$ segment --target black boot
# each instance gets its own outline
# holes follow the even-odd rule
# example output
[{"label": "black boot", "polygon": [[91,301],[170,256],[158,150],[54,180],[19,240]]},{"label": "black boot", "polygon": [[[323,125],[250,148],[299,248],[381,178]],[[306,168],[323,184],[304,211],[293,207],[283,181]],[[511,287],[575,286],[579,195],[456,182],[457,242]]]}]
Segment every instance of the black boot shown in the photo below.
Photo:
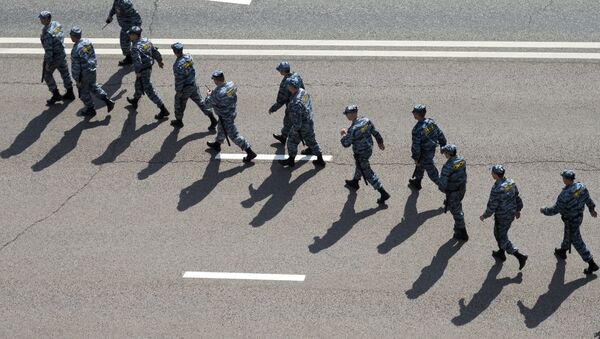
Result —
[{"label": "black boot", "polygon": [[52,92],[52,96],[51,98],[47,100],[47,106],[50,106],[56,103],[57,102],[62,100],[62,97],[59,92],[58,89],[56,89]]},{"label": "black boot", "polygon": [[421,179],[411,179],[413,178],[409,179],[409,187],[414,189],[419,190],[422,188],[421,183]]},{"label": "black boot", "polygon": [[295,156],[288,156],[288,158],[284,160],[280,160],[277,162],[283,166],[289,166],[290,168],[294,167],[295,163]]},{"label": "black boot", "polygon": [[285,145],[286,144],[287,136],[283,134],[280,135],[274,134],[273,133],[273,137],[281,143]]},{"label": "black boot", "polygon": [[594,261],[592,258],[589,262],[588,260],[589,267],[583,271],[587,275],[589,275],[596,271],[598,271],[599,267]]},{"label": "black boot", "polygon": [[159,113],[155,115],[155,119],[160,120],[167,118],[170,114],[170,113],[167,109],[164,104],[159,107],[160,108],[160,112]]},{"label": "black boot", "polygon": [[504,262],[506,259],[505,251],[501,249],[497,250],[499,251],[492,251],[492,256],[498,260],[502,262]]},{"label": "black boot", "polygon": [[177,120],[172,120],[170,124],[175,128],[182,128],[184,125],[181,119],[175,119]]},{"label": "black boot", "polygon": [[466,228],[461,228],[463,229],[456,229],[454,233],[454,238],[458,240],[467,241],[469,240],[469,237],[467,233]]},{"label": "black boot", "polygon": [[66,92],[62,97],[63,100],[74,100],[75,98],[74,91],[73,93],[73,88],[71,87],[72,88],[68,88]]},{"label": "black boot", "polygon": [[245,163],[249,163],[250,162],[255,158],[256,158],[257,154],[250,148],[249,148],[246,150],[247,156],[243,158],[243,162]]},{"label": "black boot", "polygon": [[567,250],[566,249],[562,249],[556,248],[555,249],[554,253],[556,257],[560,259],[565,260],[567,259],[567,253],[566,255]]},{"label": "black boot", "polygon": [[216,130],[216,127],[218,123],[218,120],[211,114],[209,117],[211,123],[209,127],[208,128],[209,132],[210,130],[211,132]]},{"label": "black boot", "polygon": [[108,98],[105,98],[104,101],[106,105],[107,109],[107,113],[108,112],[110,113],[114,108],[115,104],[116,103]]},{"label": "black boot", "polygon": [[313,155],[313,153],[311,149],[309,148],[307,148],[301,151],[302,156],[303,155]]},{"label": "black boot", "polygon": [[378,204],[385,204],[385,201],[389,199],[390,197],[389,193],[387,193],[383,187],[378,190],[379,191],[381,195],[379,199],[377,201]]},{"label": "black boot", "polygon": [[525,265],[528,258],[528,256],[522,254],[517,251],[513,254],[518,260],[519,262],[519,270],[522,270]]},{"label": "black boot", "polygon": [[359,180],[355,179],[351,179],[353,180],[345,180],[346,186],[353,189],[358,190],[359,188]]},{"label": "black boot", "polygon": [[83,110],[81,114],[81,116],[88,117],[92,117],[96,115],[96,112],[94,108],[88,108],[84,110]]},{"label": "black boot", "polygon": [[318,153],[317,155],[317,159],[315,160],[313,160],[313,164],[317,165],[318,166],[325,167],[326,164],[324,160],[323,161],[322,153]]},{"label": "black boot", "polygon": [[207,146],[209,146],[209,147],[217,152],[220,152],[221,150],[221,143],[214,141],[216,142],[207,142]]},{"label": "black boot", "polygon": [[131,98],[127,97],[126,99],[129,104],[135,109],[137,109],[139,100],[139,98]]},{"label": "black boot", "polygon": [[121,66],[131,65],[132,64],[132,60],[131,55],[127,55],[124,59],[118,62],[118,65]]}]

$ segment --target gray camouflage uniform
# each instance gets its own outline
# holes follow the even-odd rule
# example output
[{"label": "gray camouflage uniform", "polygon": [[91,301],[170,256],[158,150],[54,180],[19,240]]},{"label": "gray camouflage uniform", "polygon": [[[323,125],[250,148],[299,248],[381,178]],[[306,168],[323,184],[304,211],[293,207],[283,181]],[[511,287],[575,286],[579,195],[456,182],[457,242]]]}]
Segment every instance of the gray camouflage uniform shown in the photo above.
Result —
[{"label": "gray camouflage uniform", "polygon": [[444,165],[438,181],[438,186],[441,191],[445,193],[449,211],[452,213],[455,222],[454,229],[465,229],[464,214],[462,208],[462,201],[466,192],[467,175],[466,170],[466,160],[461,156],[452,156]]},{"label": "gray camouflage uniform", "polygon": [[220,121],[217,127],[217,131],[216,142],[221,144],[226,140],[225,131],[226,131],[228,137],[239,147],[244,151],[250,148],[252,146],[239,133],[235,124],[235,119],[237,115],[236,109],[237,97],[237,87],[232,81],[228,81],[214,88],[211,95],[207,97],[205,103],[208,107],[213,109],[215,114],[218,116]]},{"label": "gray camouflage uniform", "polygon": [[285,105],[286,107],[283,119],[283,126],[281,130],[281,134],[287,136],[289,135],[292,126],[292,122],[290,116],[289,109],[289,105],[292,95],[288,88],[290,78],[295,78],[298,80],[300,88],[304,89],[304,85],[302,79],[298,73],[294,72],[284,76],[280,84],[277,96],[276,101],[269,110],[269,112],[274,112],[278,110]]},{"label": "gray camouflage uniform", "polygon": [[136,26],[142,27],[142,20],[140,15],[135,9],[131,0],[114,0],[113,5],[110,10],[109,15],[112,18],[116,13],[118,23],[121,28],[120,35],[120,45],[123,55],[127,56],[131,54],[131,42],[127,33],[127,32],[131,27]]},{"label": "gray camouflage uniform", "polygon": [[163,102],[159,95],[152,85],[151,80],[152,67],[155,60],[161,62],[162,62],[162,56],[156,47],[145,37],[140,37],[140,39],[132,42],[131,49],[131,54],[136,75],[134,99],[139,99],[143,94],[147,95],[149,99],[159,107],[163,106]]},{"label": "gray camouflage uniform", "polygon": [[82,84],[79,86],[79,96],[87,108],[95,108],[91,94],[92,93],[103,100],[108,100],[107,93],[96,82],[96,74],[97,62],[96,57],[92,43],[87,39],[81,39],[78,43],[73,46],[71,53],[71,71],[74,79]]},{"label": "gray camouflage uniform", "polygon": [[316,139],[314,128],[314,120],[315,114],[312,107],[312,101],[310,96],[304,89],[300,88],[291,98],[288,107],[292,124],[291,131],[287,141],[288,157],[295,157],[298,152],[298,146],[302,139],[305,141],[307,147],[311,149],[314,154],[321,154],[321,149]]},{"label": "gray camouflage uniform", "polygon": [[508,232],[515,217],[516,213],[521,211],[523,207],[523,202],[519,195],[519,191],[514,181],[508,178],[501,178],[495,182],[492,188],[485,212],[483,214],[484,219],[494,215],[494,235],[498,245],[499,249],[503,250],[510,254],[514,254],[518,250],[511,242],[508,237]]},{"label": "gray camouflage uniform", "polygon": [[419,161],[419,165],[416,167],[415,174],[415,179],[420,180],[423,178],[425,170],[426,171],[430,179],[437,184],[438,176],[439,174],[434,162],[435,151],[438,145],[441,147],[445,146],[447,142],[443,132],[437,125],[433,119],[425,118],[423,121],[417,122],[412,131],[412,145],[411,149],[412,155],[412,160]]},{"label": "gray camouflage uniform", "polygon": [[202,111],[207,116],[212,117],[212,112],[206,105],[201,95],[196,83],[194,64],[192,56],[188,54],[185,54],[177,58],[173,66],[173,71],[175,79],[175,91],[182,94],[178,98],[177,93],[174,100],[175,116],[177,120],[182,120],[188,99],[191,99]]},{"label": "gray camouflage uniform", "polygon": [[56,21],[51,21],[51,23],[43,27],[40,39],[45,52],[44,57],[44,65],[50,68],[50,70],[44,69],[44,79],[51,93],[58,89],[53,76],[54,71],[58,69],[63,80],[66,89],[71,89],[73,85],[69,72],[64,45],[64,32],[60,23]]},{"label": "gray camouflage uniform", "polygon": [[360,181],[362,178],[363,173],[367,181],[371,184],[374,189],[378,190],[384,186],[371,168],[369,160],[372,154],[373,146],[373,136],[376,140],[377,144],[383,144],[384,141],[381,135],[372,122],[367,117],[363,117],[353,121],[345,136],[342,137],[341,141],[342,147],[352,147],[356,164],[355,174],[353,179]]}]

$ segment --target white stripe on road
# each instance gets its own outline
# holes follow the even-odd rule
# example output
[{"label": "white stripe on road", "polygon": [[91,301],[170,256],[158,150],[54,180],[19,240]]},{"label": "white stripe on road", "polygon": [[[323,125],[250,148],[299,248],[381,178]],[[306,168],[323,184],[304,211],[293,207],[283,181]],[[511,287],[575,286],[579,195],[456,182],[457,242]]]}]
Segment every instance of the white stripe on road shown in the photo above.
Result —
[{"label": "white stripe on road", "polygon": [[253,0],[210,0],[208,1],[217,2],[228,3],[237,4],[250,5],[252,1]]},{"label": "white stripe on road", "polygon": [[[452,51],[400,51],[378,50],[263,50],[238,49],[187,49],[186,51],[192,55],[207,56],[294,56],[298,57],[307,56],[330,57],[385,57],[408,58],[463,58],[484,59],[488,58],[503,59],[566,59],[589,60],[596,60],[600,59],[600,53],[571,53],[549,52],[504,52]],[[40,55],[44,54],[44,50],[40,48],[0,48],[0,54],[29,55]],[[121,49],[96,49],[96,54],[101,55],[122,55]]]},{"label": "white stripe on road", "polygon": [[[284,160],[288,157],[286,155],[276,154],[258,154],[254,160],[263,161],[267,161]],[[247,154],[235,154],[219,153],[216,157],[217,160],[242,160]],[[305,161],[316,160],[317,158],[316,156],[302,155],[298,155],[295,157],[295,161]],[[332,155],[323,155],[323,160],[327,162],[332,160]]]},{"label": "white stripe on road", "polygon": [[[535,48],[546,49],[550,48],[557,49],[600,49],[600,42],[557,42],[513,41],[412,41],[408,40],[404,41],[384,40],[292,40],[250,39],[246,40],[240,39],[162,39],[158,38],[151,41],[156,45],[169,45],[176,41],[179,41],[186,45],[235,46],[284,46],[341,47],[414,47],[447,48]],[[0,44],[40,44],[39,38],[9,37],[0,38]],[[115,45],[119,45],[119,40],[111,38],[90,38],[95,45],[110,44]],[[69,41],[65,41],[65,44],[73,44]]]},{"label": "white stripe on road", "polygon": [[281,281],[290,281],[303,282],[305,279],[305,275],[277,274],[268,274],[246,273],[237,273],[215,272],[200,272],[188,271],[183,273],[183,278],[211,279],[219,279],[242,280],[258,280]]}]

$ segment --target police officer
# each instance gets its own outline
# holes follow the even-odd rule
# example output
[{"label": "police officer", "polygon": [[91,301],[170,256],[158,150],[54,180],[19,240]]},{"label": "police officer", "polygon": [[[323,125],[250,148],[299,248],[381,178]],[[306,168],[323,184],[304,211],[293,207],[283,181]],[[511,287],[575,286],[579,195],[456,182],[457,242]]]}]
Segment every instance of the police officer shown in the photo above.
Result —
[{"label": "police officer", "polygon": [[467,176],[465,159],[461,156],[456,156],[457,150],[456,145],[448,144],[442,147],[441,151],[445,156],[447,161],[442,168],[441,175],[436,181],[440,190],[446,194],[446,200],[447,206],[454,218],[454,238],[458,240],[468,241],[469,238],[466,229],[462,207],[462,201],[466,192]]},{"label": "police officer", "polygon": [[146,38],[141,36],[142,30],[139,26],[134,26],[129,31],[129,37],[132,42],[131,47],[131,55],[136,76],[135,86],[135,90],[133,98],[127,97],[127,101],[135,108],[137,108],[139,100],[143,94],[147,95],[149,99],[159,107],[160,111],[154,118],[158,120],[166,118],[170,114],[159,95],[152,85],[151,80],[152,68],[156,59],[160,68],[164,67],[162,56],[156,47]]},{"label": "police officer", "polygon": [[591,274],[599,269],[598,265],[594,261],[591,253],[584,242],[580,232],[580,226],[583,220],[583,212],[586,204],[592,217],[597,218],[598,214],[595,210],[595,203],[591,198],[585,185],[579,182],[575,182],[575,172],[571,170],[563,170],[561,174],[565,186],[559,195],[555,204],[550,207],[544,207],[540,209],[541,213],[547,216],[551,216],[560,214],[564,224],[564,237],[560,247],[555,249],[555,255],[559,258],[565,260],[567,256],[567,251],[573,245],[584,261],[588,263],[589,267],[583,271],[586,274]]},{"label": "police officer", "polygon": [[[290,118],[288,106],[292,95],[288,88],[288,83],[290,78],[294,77],[298,79],[300,88],[304,89],[304,85],[302,79],[299,74],[290,70],[290,64],[286,61],[281,61],[275,69],[283,76],[283,78],[280,83],[276,101],[270,108],[268,112],[271,114],[275,112],[285,105],[286,107],[283,120],[283,126],[281,130],[281,134],[273,134],[274,138],[283,144],[285,144],[291,128],[292,123]],[[309,149],[307,149],[301,152],[303,154],[310,154]]]},{"label": "police officer", "polygon": [[[63,29],[60,23],[52,20],[52,14],[48,11],[42,11],[38,17],[43,27],[40,39],[44,50],[43,74],[43,78],[53,96],[47,102],[47,106],[52,105],[61,100],[74,100],[73,85],[69,72],[64,47],[64,34]],[[66,91],[64,96],[60,96],[53,74],[57,68],[62,78]]]},{"label": "police officer", "polygon": [[523,207],[522,199],[520,198],[517,186],[513,180],[509,178],[505,178],[505,168],[501,165],[494,165],[491,170],[492,176],[495,182],[492,188],[485,212],[480,217],[481,222],[494,215],[494,236],[497,242],[499,250],[492,252],[492,256],[503,262],[506,260],[505,252],[515,256],[519,262],[519,271],[525,266],[528,257],[520,253],[513,245],[508,238],[508,232],[513,221],[520,218],[520,214]]},{"label": "police officer", "polygon": [[171,121],[171,125],[176,128],[180,128],[184,126],[182,120],[188,99],[191,99],[202,111],[210,119],[211,123],[207,130],[211,131],[215,131],[218,122],[209,108],[205,104],[202,98],[196,83],[194,64],[193,57],[189,54],[183,54],[184,45],[179,42],[175,42],[171,47],[176,57],[173,67],[173,71],[175,79],[175,89],[176,93],[174,101],[175,120]]},{"label": "police officer", "polygon": [[438,176],[438,171],[434,163],[435,152],[437,145],[445,146],[447,142],[443,132],[432,118],[426,118],[426,106],[421,104],[415,105],[412,111],[414,118],[417,122],[412,131],[412,145],[411,150],[412,154],[412,158],[415,162],[415,169],[412,177],[409,181],[409,187],[418,190],[422,188],[421,183],[425,170],[433,182],[437,184]]},{"label": "police officer", "polygon": [[291,92],[292,96],[288,107],[292,124],[289,136],[287,140],[288,158],[284,160],[279,160],[280,165],[292,167],[295,165],[295,157],[297,153],[298,144],[303,140],[312,153],[316,155],[317,159],[313,161],[314,164],[321,167],[325,166],[320,147],[316,139],[314,128],[314,118],[315,114],[312,107],[312,101],[310,96],[305,90],[300,87],[300,81],[292,76],[288,83],[288,90]]},{"label": "police officer", "polygon": [[125,57],[123,60],[119,61],[119,66],[123,66],[132,64],[131,49],[130,50],[131,42],[128,35],[128,31],[134,26],[142,27],[142,20],[140,15],[134,7],[132,0],[114,0],[113,4],[105,23],[109,24],[113,21],[113,17],[116,13],[118,23],[121,28],[120,33],[120,44],[122,52]]},{"label": "police officer", "polygon": [[352,180],[345,180],[347,186],[355,190],[359,189],[359,181],[364,177],[366,182],[371,184],[373,188],[379,191],[381,195],[376,203],[383,204],[391,197],[383,187],[383,185],[371,168],[369,160],[372,154],[373,146],[373,136],[378,144],[379,149],[385,150],[384,140],[379,132],[368,118],[364,117],[358,118],[358,107],[355,105],[350,105],[345,108],[343,114],[352,122],[349,130],[343,129],[340,131],[342,147],[352,147],[356,164],[354,176]]},{"label": "police officer", "polygon": [[114,107],[115,103],[109,99],[107,93],[96,82],[96,76],[97,62],[93,44],[87,39],[82,39],[82,29],[76,26],[70,30],[70,38],[74,44],[71,53],[71,72],[78,88],[80,98],[85,105],[85,110],[82,111],[81,115],[86,116],[95,116],[96,113],[91,93],[98,97],[105,102],[109,113]]},{"label": "police officer", "polygon": [[215,70],[212,75],[213,82],[217,86],[212,90],[207,90],[207,97],[205,102],[208,107],[212,107],[215,113],[219,118],[219,123],[217,127],[217,134],[215,142],[207,142],[207,145],[217,152],[221,152],[221,145],[227,138],[231,138],[235,144],[248,154],[243,158],[243,162],[248,163],[258,155],[251,149],[251,145],[240,135],[235,124],[235,119],[237,115],[236,109],[237,97],[237,86],[231,81],[225,81],[224,73],[220,70]]}]

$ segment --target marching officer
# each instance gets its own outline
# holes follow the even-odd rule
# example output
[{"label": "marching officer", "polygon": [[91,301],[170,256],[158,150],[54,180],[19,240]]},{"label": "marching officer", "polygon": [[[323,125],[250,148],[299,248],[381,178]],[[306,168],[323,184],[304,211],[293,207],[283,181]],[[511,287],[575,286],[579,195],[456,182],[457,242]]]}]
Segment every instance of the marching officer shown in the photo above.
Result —
[{"label": "marching officer", "polygon": [[468,241],[469,238],[467,233],[464,219],[464,215],[462,207],[462,201],[466,192],[467,176],[465,159],[461,156],[457,156],[457,147],[452,144],[448,144],[441,148],[441,153],[445,155],[447,161],[443,167],[439,179],[437,180],[439,189],[446,194],[446,202],[447,206],[454,218],[454,238],[458,240]]},{"label": "marching officer", "polygon": [[128,35],[128,31],[134,26],[141,27],[142,23],[141,16],[135,8],[131,0],[114,0],[113,5],[106,20],[106,24],[110,24],[113,20],[113,16],[116,14],[118,23],[121,29],[120,32],[120,47],[125,58],[118,63],[119,66],[125,66],[133,63],[131,55],[131,42]]}]

